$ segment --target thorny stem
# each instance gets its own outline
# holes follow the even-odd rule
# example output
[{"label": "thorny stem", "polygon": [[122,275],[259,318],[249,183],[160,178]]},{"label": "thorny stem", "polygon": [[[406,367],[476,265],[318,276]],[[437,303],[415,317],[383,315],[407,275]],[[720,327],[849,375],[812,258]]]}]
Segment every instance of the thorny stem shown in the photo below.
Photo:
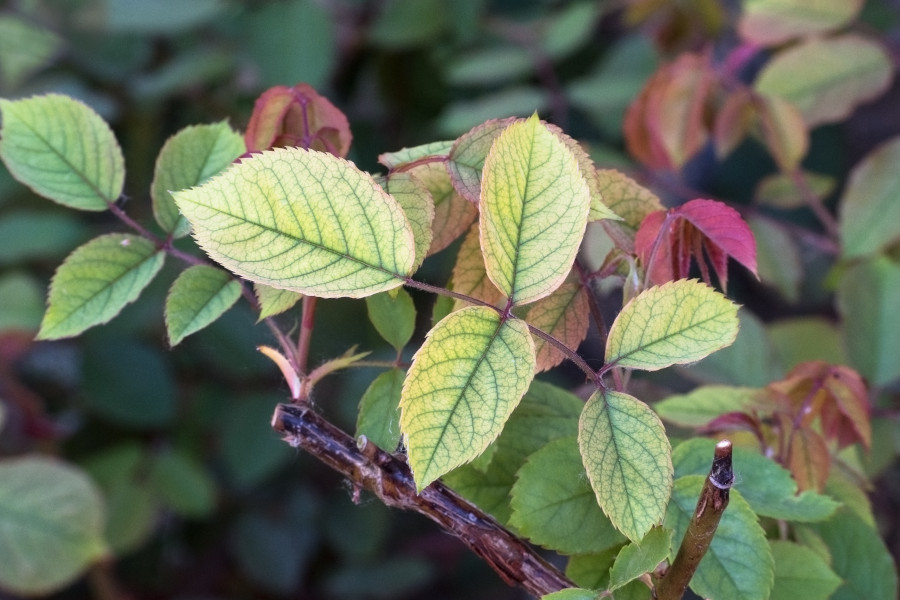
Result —
[{"label": "thorny stem", "polygon": [[410,470],[406,462],[378,448],[363,436],[357,441],[318,415],[307,405],[281,405],[275,409],[271,426],[292,446],[302,448],[347,478],[356,486],[367,489],[388,506],[417,512],[429,518],[458,538],[480,557],[510,585],[517,585],[538,597],[576,585],[542,558],[528,545],[478,508],[439,482],[433,483],[418,493]]},{"label": "thorny stem", "polygon": [[695,510],[676,557],[666,573],[658,581],[652,597],[656,600],[680,600],[704,555],[713,539],[721,517],[729,502],[729,492],[734,480],[732,465],[732,443],[728,440],[722,440],[716,445],[714,457],[709,475],[706,479]]}]

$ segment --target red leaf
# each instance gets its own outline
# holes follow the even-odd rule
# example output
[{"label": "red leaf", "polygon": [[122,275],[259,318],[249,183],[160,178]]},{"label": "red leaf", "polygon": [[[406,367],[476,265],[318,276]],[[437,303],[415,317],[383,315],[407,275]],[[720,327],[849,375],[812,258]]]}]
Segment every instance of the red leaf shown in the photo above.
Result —
[{"label": "red leaf", "polygon": [[301,83],[292,87],[278,86],[269,89],[257,99],[245,135],[245,143],[249,153],[276,147],[296,146],[331,153],[344,158],[348,153],[352,137],[347,119],[341,111],[307,84]]},{"label": "red leaf", "polygon": [[800,428],[793,431],[787,458],[787,466],[797,483],[800,491],[810,490],[823,491],[830,467],[830,456],[824,438],[815,431],[808,428]]},{"label": "red leaf", "polygon": [[730,256],[757,276],[756,249],[754,237],[749,227],[736,210],[721,202],[703,199],[695,199],[666,212],[658,211],[647,216],[642,223],[635,238],[635,250],[649,276],[649,281],[655,285],[688,277],[692,258],[699,264],[703,278],[707,283],[711,283],[706,261],[712,266],[723,289],[727,289],[727,258]]}]

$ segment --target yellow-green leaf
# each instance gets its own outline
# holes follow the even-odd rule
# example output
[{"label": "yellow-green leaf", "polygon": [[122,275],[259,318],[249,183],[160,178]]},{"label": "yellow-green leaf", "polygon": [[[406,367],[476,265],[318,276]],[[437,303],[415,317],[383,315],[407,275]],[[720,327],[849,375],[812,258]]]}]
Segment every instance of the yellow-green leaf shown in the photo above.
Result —
[{"label": "yellow-green leaf", "polygon": [[448,246],[467,230],[477,217],[477,206],[463,197],[454,189],[447,171],[442,164],[428,163],[415,168],[411,172],[415,178],[425,186],[433,199],[434,215],[431,226],[432,234],[432,240],[427,255],[432,255],[444,249]]},{"label": "yellow-green leaf", "polygon": [[404,386],[401,401],[401,428],[407,440],[409,462],[419,490],[450,470],[479,456],[499,434],[509,416],[529,386],[534,373],[534,347],[527,325],[518,319],[503,319],[493,310],[481,306],[465,308],[449,315],[436,325],[415,356]]},{"label": "yellow-green leaf", "polygon": [[178,211],[170,192],[192,187],[200,184],[224,169],[245,151],[243,136],[230,128],[226,122],[222,121],[214,124],[190,126],[180,131],[168,139],[161,150],[156,162],[153,182],[151,186],[151,196],[154,216],[160,226],[175,237],[182,237],[188,233],[190,228],[188,222]]},{"label": "yellow-green leaf", "polygon": [[556,136],[534,116],[525,121],[517,122],[507,127],[494,143],[484,165],[480,206],[480,236],[488,277],[516,305],[531,302],[548,295],[562,283],[569,271],[585,231],[590,203],[590,193],[574,156]]},{"label": "yellow-green leaf", "polygon": [[[590,321],[588,293],[573,270],[564,283],[548,296],[527,307],[527,320],[529,324],[553,336],[574,352],[586,337]],[[551,369],[568,358],[554,346],[542,338],[535,336],[536,360],[536,368],[539,372]]]},{"label": "yellow-green leaf", "polygon": [[107,234],[94,239],[73,251],[58,268],[51,282],[47,311],[44,316],[37,339],[56,339],[74,336],[93,326],[107,322],[118,314],[124,306],[134,301],[159,270],[164,262],[164,253],[144,238],[127,234]]},{"label": "yellow-green leaf", "polygon": [[434,201],[428,188],[410,172],[394,173],[384,182],[383,187],[400,205],[408,219],[415,239],[415,261],[411,270],[415,271],[423,262],[432,243],[433,237],[432,225],[435,214]]},{"label": "yellow-green leaf", "polygon": [[3,117],[0,132],[0,156],[13,177],[30,188],[37,194],[69,207],[84,210],[99,211],[106,210],[109,204],[116,201],[122,192],[125,172],[122,152],[110,128],[94,110],[77,100],[59,94],[49,94],[16,101],[0,99],[0,113]]},{"label": "yellow-green leaf", "polygon": [[482,172],[486,158],[494,141],[516,118],[512,117],[503,119],[492,119],[476,126],[455,141],[448,157],[447,170],[452,181],[453,186],[461,195],[475,205],[480,201]]},{"label": "yellow-green leaf", "polygon": [[378,156],[378,162],[390,169],[394,169],[402,165],[411,163],[427,157],[439,157],[448,155],[454,143],[454,140],[438,141],[412,147],[403,148],[396,151],[383,153]]},{"label": "yellow-green leaf", "polygon": [[283,313],[290,309],[302,298],[302,294],[293,291],[280,289],[265,285],[256,283],[254,286],[254,291],[259,303],[260,311],[259,321],[268,317]]},{"label": "yellow-green leaf", "polygon": [[360,171],[351,163],[329,154],[292,147],[279,149],[252,156],[198,187],[174,193],[176,204],[191,223],[197,243],[215,260],[230,270],[251,281],[319,297],[362,297],[399,286],[412,268],[415,259],[414,238],[408,221],[398,202],[384,192],[370,176]]},{"label": "yellow-green leaf", "polygon": [[241,292],[241,284],[225,271],[205,265],[197,265],[184,270],[171,286],[165,305],[165,319],[170,345],[175,346],[187,336],[204,328],[216,320],[236,302]]},{"label": "yellow-green leaf", "polygon": [[878,96],[886,90],[893,76],[893,70],[890,59],[880,44],[857,34],[846,34],[825,39],[811,38],[776,54],[761,72],[755,84],[756,89],[763,94],[778,96],[790,102],[801,112],[807,125],[812,126],[838,121],[849,115],[857,106]]},{"label": "yellow-green leaf", "polygon": [[[452,283],[453,291],[474,297],[499,307],[504,306],[504,296],[488,278],[480,245],[478,227],[473,227],[462,241],[457,254],[457,258],[452,271]],[[453,301],[455,310],[471,305],[467,301],[457,298]]]},{"label": "yellow-green leaf", "polygon": [[652,526],[659,524],[664,516],[672,486],[673,471],[670,445],[663,426],[659,419],[647,405],[632,396],[618,392],[599,390],[587,401],[579,422],[579,444],[585,468],[598,502],[614,525],[631,540],[636,542],[642,539]]},{"label": "yellow-green leaf", "polygon": [[738,331],[737,306],[720,293],[708,286],[695,280],[679,280],[645,290],[626,305],[611,326],[606,349],[606,363],[610,365],[654,371],[675,364],[683,364],[698,361],[714,351],[730,345],[736,337]]},{"label": "yellow-green leaf", "polygon": [[63,39],[48,27],[35,25],[30,19],[15,16],[16,10],[0,15],[0,80],[4,90],[13,90],[23,83],[32,73],[52,63],[56,54],[63,44]]},{"label": "yellow-green leaf", "polygon": [[592,159],[578,142],[554,125],[548,125],[548,129],[571,151],[577,162],[582,175],[587,183],[590,195],[589,221],[608,220],[621,221],[622,219],[606,205],[602,192],[605,182],[596,168]]},{"label": "yellow-green leaf", "polygon": [[778,45],[797,37],[825,33],[843,26],[857,15],[863,4],[862,0],[743,0],[742,5],[743,10],[738,27],[741,37],[761,45]]}]

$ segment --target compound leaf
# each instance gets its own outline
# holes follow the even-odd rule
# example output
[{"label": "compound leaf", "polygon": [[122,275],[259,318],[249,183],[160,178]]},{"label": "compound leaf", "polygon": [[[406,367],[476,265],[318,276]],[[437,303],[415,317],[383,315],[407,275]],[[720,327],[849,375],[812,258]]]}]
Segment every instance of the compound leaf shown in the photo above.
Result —
[{"label": "compound leaf", "polygon": [[175,346],[187,336],[204,328],[216,320],[237,301],[241,293],[241,284],[226,272],[218,268],[202,265],[196,265],[184,270],[171,286],[165,305],[165,319],[170,345]]},{"label": "compound leaf", "polygon": [[51,282],[47,309],[37,339],[56,339],[74,336],[93,326],[107,322],[118,314],[124,306],[134,301],[163,265],[164,254],[145,238],[128,234],[109,234],[95,238],[73,251],[58,268]]},{"label": "compound leaf", "polygon": [[618,392],[599,390],[587,401],[579,421],[579,444],[586,471],[599,503],[614,525],[632,541],[638,541],[655,525],[661,521],[665,512],[672,484],[671,448],[662,423],[648,406],[634,397]]},{"label": "compound leaf", "polygon": [[198,187],[174,193],[176,204],[191,223],[197,243],[215,260],[230,270],[251,281],[319,297],[362,297],[397,287],[409,273],[415,261],[414,239],[409,223],[400,205],[380,188],[374,180],[347,161],[330,154],[294,148],[281,148],[252,156]]},{"label": "compound leaf", "polygon": [[0,99],[0,113],[2,117],[0,156],[13,177],[33,190],[37,194],[63,205],[80,210],[101,211],[117,200],[123,189],[125,172],[122,152],[110,128],[95,111],[81,102],[60,94],[49,94],[16,101]]},{"label": "compound leaf", "polygon": [[534,371],[534,345],[526,324],[517,319],[503,319],[494,311],[481,306],[464,308],[447,316],[433,328],[415,356],[404,386],[401,401],[401,428],[407,439],[409,462],[419,490],[450,470],[479,456],[498,435],[532,380]]}]

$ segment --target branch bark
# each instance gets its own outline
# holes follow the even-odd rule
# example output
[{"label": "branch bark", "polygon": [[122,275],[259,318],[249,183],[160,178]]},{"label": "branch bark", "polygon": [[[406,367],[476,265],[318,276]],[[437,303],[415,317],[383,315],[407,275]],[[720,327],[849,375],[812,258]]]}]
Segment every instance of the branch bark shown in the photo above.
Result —
[{"label": "branch bark", "polygon": [[657,600],[680,600],[684,593],[700,562],[707,551],[715,533],[722,515],[729,502],[729,491],[734,479],[732,465],[732,443],[727,440],[721,440],[716,446],[712,466],[698,500],[696,508],[675,559],[664,576],[657,583],[653,597]]},{"label": "branch bark", "polygon": [[279,404],[273,416],[272,426],[290,446],[302,448],[349,479],[352,483],[373,493],[388,506],[417,512],[429,518],[460,539],[510,585],[517,585],[538,597],[576,585],[543,559],[528,545],[478,508],[439,482],[430,485],[418,495],[410,469],[405,462],[377,447],[362,436],[358,441],[327,421],[305,404]]}]

